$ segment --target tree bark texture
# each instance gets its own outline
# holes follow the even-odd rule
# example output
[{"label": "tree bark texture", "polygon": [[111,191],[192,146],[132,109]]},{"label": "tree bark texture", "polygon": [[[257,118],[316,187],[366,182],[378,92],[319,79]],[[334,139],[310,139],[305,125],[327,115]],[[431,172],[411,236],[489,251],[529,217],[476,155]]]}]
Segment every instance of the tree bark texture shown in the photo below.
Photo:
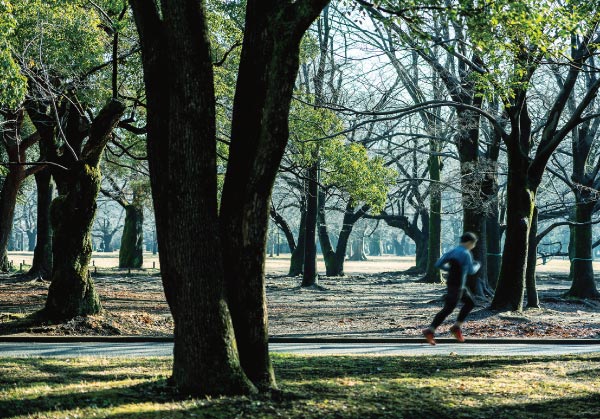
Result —
[{"label": "tree bark texture", "polygon": [[536,239],[538,228],[538,209],[534,207],[528,241],[528,254],[526,270],[526,284],[527,308],[539,308],[539,299],[537,290],[536,277],[537,249],[537,237]]},{"label": "tree bark texture", "polygon": [[318,193],[319,195],[318,174],[319,166],[316,161],[307,171],[307,208],[305,222],[305,239],[304,262],[304,267],[301,287],[309,287],[317,284],[318,280],[317,267],[317,261],[316,232],[318,213]]},{"label": "tree bark texture", "polygon": [[141,0],[130,0],[141,41],[148,114],[148,153],[162,277],[166,296],[175,322],[173,380],[180,392],[192,395],[245,394],[255,391],[240,365],[230,313],[225,299],[223,265],[216,199],[217,195],[214,93],[212,63],[207,32],[204,3],[190,0],[162,2],[160,12],[155,3]]},{"label": "tree bark texture", "polygon": [[[7,174],[0,190],[0,253],[5,255],[6,253],[14,219],[14,214],[18,192],[26,176],[25,166],[16,164],[9,165]],[[25,161],[25,147],[20,147],[21,139],[21,129],[23,122],[23,111],[11,112],[5,116],[6,122],[2,128],[3,142],[10,162],[21,162]],[[7,256],[0,259],[0,270],[7,273],[10,269]]]},{"label": "tree bark texture", "polygon": [[591,222],[595,201],[585,202],[585,199],[580,199],[581,202],[577,202],[575,217],[576,222],[580,224],[573,227],[573,254],[571,257],[572,284],[566,296],[581,298],[589,298],[596,299],[600,298],[600,294],[596,286],[592,262],[592,227]]},{"label": "tree bark texture", "polygon": [[37,236],[34,251],[32,265],[28,273],[28,275],[46,279],[50,277],[52,270],[52,232],[50,220],[50,210],[54,188],[51,182],[51,175],[50,171],[46,169],[35,174],[35,179],[37,187],[37,213],[36,228]]},{"label": "tree bark texture", "polygon": [[[432,153],[429,159],[430,195],[429,200],[429,209],[428,248],[425,275],[418,281],[428,283],[442,283],[442,278],[441,271],[434,266],[441,255],[441,216],[442,204],[440,184],[441,176],[441,158]],[[432,139],[430,142],[430,151],[436,151],[435,143]]]},{"label": "tree bark texture", "polygon": [[[221,226],[227,295],[230,304],[242,366],[251,381],[260,388],[268,388],[276,385],[268,351],[268,336],[264,273],[264,261],[271,191],[289,136],[288,118],[291,99],[299,64],[299,47],[302,36],[326,4],[327,0],[286,2],[271,0],[248,0],[246,11],[246,21],[234,102],[230,152],[221,205]],[[306,246],[312,238],[306,237]]]},{"label": "tree bark texture", "polygon": [[143,207],[140,205],[130,204],[125,206],[125,216],[124,225],[119,252],[119,268],[131,268],[138,269],[142,267],[143,263]]},{"label": "tree bark texture", "polygon": [[[349,201],[345,209],[342,225],[337,242],[335,252],[330,243],[325,221],[324,206],[319,208],[320,226],[320,240],[326,267],[326,276],[344,276],[344,263],[349,239],[355,223],[367,213],[369,209],[369,205],[364,205],[355,212],[355,208],[353,202]],[[360,252],[361,259],[365,252]],[[366,258],[359,260],[366,260]]]},{"label": "tree bark texture", "polygon": [[525,285],[529,237],[529,230],[531,225],[534,207],[535,193],[529,186],[527,175],[528,162],[526,156],[522,156],[517,149],[512,154],[509,150],[509,169],[507,183],[507,194],[506,233],[500,275],[494,298],[492,302],[492,308],[498,310],[505,310],[518,311],[522,310]]},{"label": "tree bark texture", "polygon": [[94,120],[89,130],[89,138],[82,150],[79,160],[70,162],[68,174],[64,174],[58,184],[59,196],[52,201],[50,212],[53,235],[53,265],[52,278],[44,311],[46,316],[55,319],[68,319],[76,316],[100,313],[101,305],[88,269],[92,250],[91,231],[96,209],[96,200],[100,188],[101,176],[99,166],[101,156],[110,136],[125,108],[121,102],[112,100],[102,109]]},{"label": "tree bark texture", "polygon": [[300,223],[298,233],[298,238],[296,246],[292,252],[290,262],[290,266],[288,276],[297,276],[302,274],[304,265],[305,241],[305,231],[306,219],[305,200],[301,204]]}]

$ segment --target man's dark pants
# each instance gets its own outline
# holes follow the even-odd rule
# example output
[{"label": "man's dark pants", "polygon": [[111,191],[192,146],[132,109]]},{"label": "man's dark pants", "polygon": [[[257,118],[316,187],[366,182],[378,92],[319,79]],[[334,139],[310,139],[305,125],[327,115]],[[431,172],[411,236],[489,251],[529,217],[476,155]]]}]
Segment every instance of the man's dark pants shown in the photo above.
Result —
[{"label": "man's dark pants", "polygon": [[463,322],[475,305],[473,298],[468,289],[461,287],[461,278],[457,275],[453,275],[453,272],[450,272],[447,281],[448,288],[444,306],[437,314],[434,318],[430,326],[435,329],[448,317],[456,307],[460,299],[464,304],[459,313],[457,318],[457,322]]}]

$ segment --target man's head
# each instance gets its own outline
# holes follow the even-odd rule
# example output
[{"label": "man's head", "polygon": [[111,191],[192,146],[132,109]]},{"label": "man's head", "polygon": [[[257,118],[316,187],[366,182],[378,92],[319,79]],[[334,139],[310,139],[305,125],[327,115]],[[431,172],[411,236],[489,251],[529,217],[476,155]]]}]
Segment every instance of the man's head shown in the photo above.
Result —
[{"label": "man's head", "polygon": [[460,244],[465,247],[469,250],[471,250],[475,247],[478,240],[478,239],[477,235],[471,232],[466,232],[461,236],[460,240]]}]

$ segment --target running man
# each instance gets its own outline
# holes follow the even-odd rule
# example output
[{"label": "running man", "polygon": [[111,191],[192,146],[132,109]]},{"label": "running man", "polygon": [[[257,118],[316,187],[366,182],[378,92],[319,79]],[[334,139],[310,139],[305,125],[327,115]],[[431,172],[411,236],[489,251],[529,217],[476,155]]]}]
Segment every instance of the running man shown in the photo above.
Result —
[{"label": "running man", "polygon": [[436,343],[434,338],[436,329],[456,307],[461,298],[464,304],[459,313],[456,321],[450,329],[450,331],[459,342],[464,342],[464,338],[461,331],[461,327],[467,316],[474,307],[474,300],[466,286],[467,275],[475,274],[479,270],[480,266],[479,262],[474,262],[470,251],[475,247],[478,239],[474,233],[466,232],[461,236],[459,245],[445,254],[436,262],[435,266],[440,269],[448,272],[447,281],[447,293],[444,306],[437,314],[434,318],[430,326],[422,331],[422,332],[428,343],[435,345]]}]

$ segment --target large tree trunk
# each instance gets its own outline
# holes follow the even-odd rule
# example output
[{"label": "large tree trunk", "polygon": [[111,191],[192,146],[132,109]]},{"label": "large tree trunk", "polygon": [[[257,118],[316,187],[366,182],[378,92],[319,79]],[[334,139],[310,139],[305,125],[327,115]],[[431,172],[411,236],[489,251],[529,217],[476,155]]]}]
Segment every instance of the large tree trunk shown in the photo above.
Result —
[{"label": "large tree trunk", "polygon": [[114,234],[115,233],[109,232],[104,232],[102,235],[102,246],[103,252],[113,252],[112,241]]},{"label": "large tree trunk", "polygon": [[575,217],[576,222],[580,224],[573,227],[573,247],[574,253],[571,258],[572,282],[571,289],[564,295],[579,298],[600,298],[600,294],[596,286],[592,262],[592,227],[591,222],[595,201],[590,202],[577,202]]},{"label": "large tree trunk", "polygon": [[[212,63],[206,25],[204,4],[195,1],[161,2],[160,12],[155,3],[142,0],[130,0],[140,38],[147,98],[148,154],[162,277],[165,293],[175,322],[174,343],[173,382],[184,394],[245,394],[255,390],[240,366],[230,314],[225,300],[223,266],[217,209],[215,118]],[[241,263],[239,259],[230,259],[228,264]]]},{"label": "large tree trunk", "polygon": [[528,186],[527,171],[528,167],[527,156],[520,155],[520,150],[509,154],[509,170],[507,182],[507,197],[506,234],[500,275],[494,298],[492,302],[492,308],[496,310],[522,311],[525,286],[525,278],[527,262],[529,234],[535,203],[535,191]]},{"label": "large tree trunk", "polygon": [[27,230],[26,232],[28,243],[27,247],[27,251],[32,252],[35,250],[36,239],[37,233],[35,229],[31,229],[33,230]]},{"label": "large tree trunk", "polygon": [[44,313],[48,318],[62,320],[101,312],[101,305],[88,269],[91,258],[92,249],[91,240],[91,229],[96,209],[96,200],[100,185],[100,169],[82,163],[71,168],[72,181],[61,190],[59,196],[53,200],[51,207],[51,218],[53,234],[53,270]]},{"label": "large tree trunk", "polygon": [[534,207],[531,224],[529,235],[528,258],[527,257],[526,278],[527,308],[539,308],[539,299],[537,290],[536,279],[537,248],[538,213],[538,209]]},{"label": "large tree trunk", "polygon": [[[247,0],[246,23],[234,101],[230,151],[221,207],[221,228],[227,296],[232,315],[242,367],[252,382],[260,388],[270,388],[276,385],[268,349],[268,335],[264,272],[265,251],[271,191],[289,136],[288,116],[295,81],[299,65],[300,42],[304,33],[326,4],[327,0],[286,2],[271,0]],[[306,247],[314,243],[314,236],[306,238]],[[308,271],[305,265],[305,276],[317,273]],[[311,224],[307,214],[307,226]]]},{"label": "large tree trunk", "polygon": [[[59,196],[53,200],[50,211],[53,234],[53,271],[44,313],[49,318],[62,320],[82,315],[96,314],[102,309],[88,269],[92,250],[91,231],[96,209],[96,200],[100,188],[101,176],[99,166],[101,156],[113,130],[125,108],[122,103],[112,99],[98,114],[89,129],[89,137],[81,153],[79,160],[67,163],[66,156],[64,164],[68,164],[69,170],[63,173],[57,181]],[[81,127],[67,126],[67,132],[76,131]],[[73,113],[73,120],[80,118]]]},{"label": "large tree trunk", "polygon": [[394,251],[394,252],[396,256],[405,256],[406,254],[406,237],[405,233],[399,241],[396,235],[393,239]]},{"label": "large tree trunk", "polygon": [[125,207],[125,218],[119,253],[119,268],[133,268],[137,269],[142,267],[143,263],[143,207],[138,205],[130,204]]},{"label": "large tree trunk", "polygon": [[52,233],[50,221],[50,209],[54,188],[51,182],[51,175],[48,169],[36,173],[35,178],[37,189],[37,238],[35,246],[32,265],[27,275],[46,279],[49,278],[52,271]]}]

